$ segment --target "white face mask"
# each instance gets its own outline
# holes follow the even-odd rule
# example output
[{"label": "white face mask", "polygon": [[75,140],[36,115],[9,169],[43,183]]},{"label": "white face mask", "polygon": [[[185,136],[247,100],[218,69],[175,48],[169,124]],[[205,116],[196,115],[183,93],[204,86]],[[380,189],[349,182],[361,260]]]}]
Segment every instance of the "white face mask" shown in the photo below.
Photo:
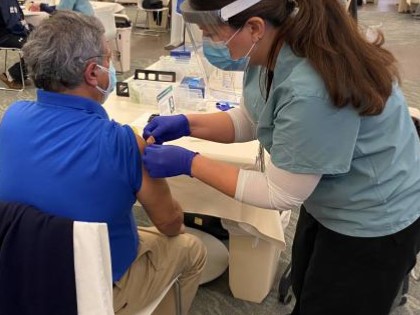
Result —
[{"label": "white face mask", "polygon": [[114,91],[116,84],[117,80],[116,75],[116,71],[111,61],[110,64],[109,69],[103,66],[99,65],[97,65],[97,67],[104,71],[106,71],[108,74],[109,81],[107,89],[105,90],[98,86],[96,86],[96,89],[100,91],[103,95],[103,99],[102,103],[104,103],[112,92]]}]

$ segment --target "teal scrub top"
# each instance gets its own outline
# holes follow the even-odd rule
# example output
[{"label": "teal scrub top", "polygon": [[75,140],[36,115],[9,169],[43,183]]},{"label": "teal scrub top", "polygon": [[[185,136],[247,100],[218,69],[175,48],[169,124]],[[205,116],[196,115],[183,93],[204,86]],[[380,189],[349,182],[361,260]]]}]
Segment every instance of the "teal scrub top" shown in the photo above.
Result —
[{"label": "teal scrub top", "polygon": [[94,11],[92,5],[89,0],[60,0],[60,2],[56,7],[57,10],[70,10],[82,13],[86,15],[92,16],[94,15]]},{"label": "teal scrub top", "polygon": [[308,212],[325,227],[342,234],[360,237],[372,237],[388,235],[398,232],[413,223],[420,215],[420,143],[412,122],[405,99],[399,87],[395,84],[383,112],[376,116],[362,116],[350,105],[340,109],[334,106],[322,79],[307,59],[296,56],[288,45],[284,45],[281,50],[274,71],[274,75],[269,96],[266,102],[261,92],[260,75],[261,67],[250,67],[244,75],[244,104],[252,119],[257,126],[257,138],[269,153],[275,166],[293,173],[322,174],[322,178],[314,191],[304,204]]}]

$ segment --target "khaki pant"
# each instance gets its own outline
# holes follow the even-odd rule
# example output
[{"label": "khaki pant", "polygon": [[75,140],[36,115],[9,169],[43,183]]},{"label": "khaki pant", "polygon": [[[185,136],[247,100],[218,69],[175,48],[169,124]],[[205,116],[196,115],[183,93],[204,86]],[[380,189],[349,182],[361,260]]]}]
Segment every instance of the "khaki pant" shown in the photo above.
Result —
[{"label": "khaki pant", "polygon": [[[187,314],[199,285],[200,275],[205,265],[206,259],[206,249],[202,242],[191,234],[182,234],[175,237],[168,237],[160,233],[154,228],[138,228],[140,240],[140,250],[136,259],[120,280],[114,285],[114,310],[117,315],[130,315],[134,314],[156,299],[176,276],[180,275],[179,280],[181,292],[181,305],[183,314]],[[159,315],[166,315],[175,314],[175,295],[173,287],[167,294],[153,314]]]}]

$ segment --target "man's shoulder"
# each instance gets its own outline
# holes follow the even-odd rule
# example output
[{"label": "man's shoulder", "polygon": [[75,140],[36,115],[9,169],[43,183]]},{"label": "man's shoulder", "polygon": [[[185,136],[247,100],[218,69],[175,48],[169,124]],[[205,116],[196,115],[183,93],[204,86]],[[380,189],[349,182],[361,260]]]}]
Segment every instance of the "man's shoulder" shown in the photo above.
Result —
[{"label": "man's shoulder", "polygon": [[5,112],[5,118],[7,114],[10,114],[20,112],[27,109],[32,105],[36,102],[35,101],[29,100],[18,100],[9,105]]},{"label": "man's shoulder", "polygon": [[135,132],[132,127],[128,125],[122,124],[113,120],[101,119],[98,123],[100,128],[101,128],[104,136],[105,136],[103,140],[113,145],[117,145],[120,149],[127,146],[130,148],[135,144],[137,144],[135,136]]}]

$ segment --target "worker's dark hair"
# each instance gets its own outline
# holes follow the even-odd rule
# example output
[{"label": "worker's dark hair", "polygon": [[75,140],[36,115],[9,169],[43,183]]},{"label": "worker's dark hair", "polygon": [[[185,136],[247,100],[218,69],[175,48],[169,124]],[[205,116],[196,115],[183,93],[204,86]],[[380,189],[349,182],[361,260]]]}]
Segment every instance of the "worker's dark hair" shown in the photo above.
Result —
[{"label": "worker's dark hair", "polygon": [[[360,115],[376,115],[381,113],[392,91],[393,81],[401,82],[396,61],[392,54],[382,47],[384,40],[383,34],[379,32],[375,42],[369,42],[364,34],[360,31],[356,22],[345,10],[344,6],[337,0],[263,0],[248,9],[229,19],[228,24],[234,28],[241,28],[251,17],[260,17],[278,29],[277,35],[267,56],[266,69],[274,68],[280,46],[286,42],[297,56],[306,57],[325,82],[326,87],[335,106],[342,107],[351,104],[359,111]],[[192,7],[197,10],[218,10],[234,0],[189,0]],[[268,70],[264,76],[265,82],[269,82]]]}]

